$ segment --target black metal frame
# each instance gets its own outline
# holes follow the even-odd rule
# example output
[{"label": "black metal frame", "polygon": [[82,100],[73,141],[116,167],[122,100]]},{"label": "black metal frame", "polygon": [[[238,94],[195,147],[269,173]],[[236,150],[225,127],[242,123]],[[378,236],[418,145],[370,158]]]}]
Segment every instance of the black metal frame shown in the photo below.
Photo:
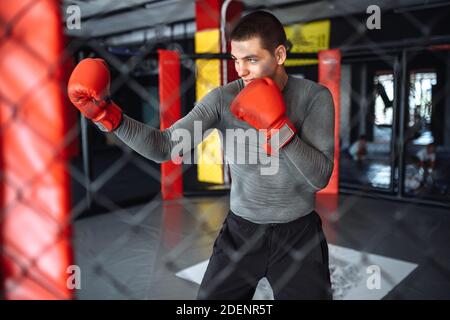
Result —
[{"label": "black metal frame", "polygon": [[[394,92],[395,92],[393,105],[394,109],[394,114],[392,130],[393,134],[393,139],[391,139],[391,148],[394,152],[394,156],[391,160],[391,188],[388,190],[372,187],[367,187],[361,190],[361,185],[342,183],[339,184],[339,191],[346,194],[351,194],[405,202],[450,208],[450,203],[442,201],[413,197],[406,194],[404,182],[405,176],[405,137],[404,133],[405,123],[405,110],[408,97],[406,91],[408,84],[407,78],[408,58],[408,53],[419,51],[425,51],[432,44],[442,44],[434,42],[419,45],[420,41],[415,42],[415,46],[409,47],[405,44],[412,44],[412,42],[407,41],[391,42],[390,45],[398,45],[398,47],[391,47],[387,52],[395,55],[394,68]],[[351,48],[346,48],[343,52],[343,62],[360,61],[367,61],[371,59],[379,60],[370,50],[370,46],[366,46],[363,51],[361,46],[358,46],[356,52],[352,52]],[[398,168],[398,181],[395,180],[395,168]],[[445,40],[450,41],[450,37],[442,37],[438,40]]]}]

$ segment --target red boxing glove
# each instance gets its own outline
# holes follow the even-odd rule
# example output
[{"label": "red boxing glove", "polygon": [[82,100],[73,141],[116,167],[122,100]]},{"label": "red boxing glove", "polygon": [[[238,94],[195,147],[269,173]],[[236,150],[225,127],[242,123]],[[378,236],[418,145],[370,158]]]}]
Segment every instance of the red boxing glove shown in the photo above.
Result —
[{"label": "red boxing glove", "polygon": [[279,140],[278,149],[287,144],[295,135],[296,129],[285,113],[286,109],[281,92],[276,83],[271,79],[267,77],[253,80],[236,96],[231,105],[231,111],[238,119],[243,120],[253,127],[259,130],[263,129],[267,130],[266,135],[266,141],[264,148],[269,155],[273,153],[275,145],[271,145],[271,139],[278,135]]},{"label": "red boxing glove", "polygon": [[69,80],[68,87],[68,94],[71,101],[80,111],[85,117],[92,120],[101,130],[110,132],[116,129],[119,125],[122,119],[122,109],[109,99],[110,75],[108,67],[106,63],[103,59],[98,59],[88,58],[80,61],[73,71]]}]

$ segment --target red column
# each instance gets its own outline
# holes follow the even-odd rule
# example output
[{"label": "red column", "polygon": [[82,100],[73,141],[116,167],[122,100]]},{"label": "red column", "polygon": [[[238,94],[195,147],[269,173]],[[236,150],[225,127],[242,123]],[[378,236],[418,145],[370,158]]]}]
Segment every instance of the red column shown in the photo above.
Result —
[{"label": "red column", "polygon": [[72,299],[72,291],[67,287],[68,266],[72,264],[70,217],[71,208],[70,189],[70,178],[67,162],[74,150],[69,150],[69,131],[75,124],[74,108],[67,106],[64,94],[65,82],[64,43],[59,1],[47,0],[18,0],[14,1],[0,1],[0,32],[2,38],[0,48],[0,170],[2,174],[0,181],[0,195],[2,210],[0,214],[0,267],[2,287],[6,299]]},{"label": "red column", "polygon": [[[159,60],[159,89],[160,111],[160,130],[168,128],[179,119],[181,118],[180,85],[180,61],[178,53],[174,51],[162,50],[158,50]],[[161,164],[161,186],[162,198],[166,200],[179,198],[183,196],[182,171],[182,164],[176,164],[172,160]]]},{"label": "red column", "polygon": [[330,90],[333,98],[335,110],[335,139],[334,162],[334,169],[329,183],[327,187],[319,192],[321,193],[338,194],[339,170],[339,155],[340,151],[339,144],[339,130],[340,108],[340,90],[341,68],[341,55],[339,49],[328,50],[320,51],[318,56],[319,58],[319,82]]}]

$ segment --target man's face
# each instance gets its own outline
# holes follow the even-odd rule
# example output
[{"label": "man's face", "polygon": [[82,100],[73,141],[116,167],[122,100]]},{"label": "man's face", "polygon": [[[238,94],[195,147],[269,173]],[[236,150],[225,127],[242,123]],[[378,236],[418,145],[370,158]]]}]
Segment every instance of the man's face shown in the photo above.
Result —
[{"label": "man's face", "polygon": [[244,85],[246,85],[256,78],[268,77],[273,78],[276,69],[278,65],[276,57],[267,50],[261,47],[260,40],[257,36],[248,40],[240,41],[231,41],[231,54],[234,61],[236,70],[238,74],[244,81]]}]

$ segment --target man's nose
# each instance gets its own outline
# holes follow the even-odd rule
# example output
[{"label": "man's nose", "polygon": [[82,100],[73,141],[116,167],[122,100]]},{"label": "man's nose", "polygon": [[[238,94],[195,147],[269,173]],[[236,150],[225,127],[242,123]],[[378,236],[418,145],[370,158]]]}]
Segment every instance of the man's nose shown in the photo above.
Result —
[{"label": "man's nose", "polygon": [[248,75],[248,70],[245,64],[246,63],[241,63],[236,65],[236,70],[238,74],[239,77],[246,77],[244,76]]}]

